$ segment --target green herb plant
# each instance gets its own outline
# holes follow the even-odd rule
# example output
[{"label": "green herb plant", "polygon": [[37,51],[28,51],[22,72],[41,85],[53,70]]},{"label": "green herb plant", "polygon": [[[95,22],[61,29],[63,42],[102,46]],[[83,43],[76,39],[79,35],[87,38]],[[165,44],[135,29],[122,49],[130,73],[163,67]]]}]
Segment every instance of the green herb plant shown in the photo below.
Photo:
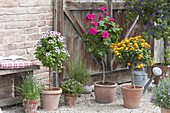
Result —
[{"label": "green herb plant", "polygon": [[153,98],[152,102],[155,103],[153,104],[162,108],[170,109],[170,77],[166,78],[164,78],[161,80],[159,85],[155,87],[154,87],[152,92],[153,94]]},{"label": "green herb plant", "polygon": [[68,61],[67,66],[67,73],[69,78],[72,78],[76,80],[81,83],[81,84],[86,85],[90,79],[90,75],[89,71],[88,71],[86,66],[82,61],[78,61],[78,59],[75,59]]},{"label": "green herb plant", "polygon": [[18,88],[17,86],[17,91],[20,92],[23,97],[23,99],[28,100],[35,100],[40,98],[40,94],[43,88],[43,85],[37,82],[35,78],[33,77],[25,77],[22,82],[20,86]]}]

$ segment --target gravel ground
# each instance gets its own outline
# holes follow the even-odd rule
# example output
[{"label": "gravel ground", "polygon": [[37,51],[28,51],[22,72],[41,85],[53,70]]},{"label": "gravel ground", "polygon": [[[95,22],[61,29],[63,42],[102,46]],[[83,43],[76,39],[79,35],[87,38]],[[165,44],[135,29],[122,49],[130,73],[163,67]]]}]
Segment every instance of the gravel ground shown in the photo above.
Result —
[{"label": "gravel ground", "polygon": [[[63,95],[62,97],[61,95],[60,104],[59,102],[59,107],[57,110],[53,111],[47,111],[40,108],[39,108],[37,113],[160,113],[160,108],[153,105],[150,101],[151,96],[151,92],[149,91],[144,95],[143,96],[140,103],[140,107],[136,109],[128,109],[124,107],[123,108],[123,103],[122,96],[120,92],[120,86],[118,86],[115,100],[112,103],[106,104],[97,103],[95,100],[94,95],[94,93],[89,94],[85,94],[81,95],[82,96],[78,98],[77,103],[75,107],[71,107],[71,108],[64,105]],[[4,113],[24,113],[22,105],[14,105],[16,106],[6,107],[2,108],[3,112]]]}]

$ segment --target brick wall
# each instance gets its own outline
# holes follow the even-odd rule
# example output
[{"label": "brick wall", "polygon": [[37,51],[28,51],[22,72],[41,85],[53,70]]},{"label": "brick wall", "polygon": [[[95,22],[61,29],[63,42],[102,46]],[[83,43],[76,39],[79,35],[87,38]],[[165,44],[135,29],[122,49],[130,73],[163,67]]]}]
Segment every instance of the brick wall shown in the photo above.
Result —
[{"label": "brick wall", "polygon": [[[35,59],[33,52],[34,54],[34,49],[33,47],[37,41],[40,36],[41,33],[46,31],[48,30],[52,30],[53,22],[53,0],[0,0],[0,55],[4,56],[8,56],[14,54],[21,55],[26,57],[34,61]],[[43,71],[39,70],[35,72],[35,74],[39,74]]]}]

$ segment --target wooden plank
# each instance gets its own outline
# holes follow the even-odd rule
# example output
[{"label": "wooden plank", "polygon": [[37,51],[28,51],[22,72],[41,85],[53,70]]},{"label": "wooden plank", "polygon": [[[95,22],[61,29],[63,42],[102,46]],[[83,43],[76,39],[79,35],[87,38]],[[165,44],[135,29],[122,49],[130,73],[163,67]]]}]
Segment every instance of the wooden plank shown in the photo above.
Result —
[{"label": "wooden plank", "polygon": [[[130,82],[131,80],[131,76],[130,78],[131,73],[129,69],[116,69],[118,70],[108,71],[106,73],[106,81],[113,81],[119,84],[127,82]],[[91,74],[91,77],[94,83],[96,81],[101,81],[102,79],[102,73],[93,73],[95,74]]]},{"label": "wooden plank", "polygon": [[[105,6],[108,4],[105,2],[77,2],[69,1],[65,1],[64,6],[64,10],[99,10],[101,8],[99,7]],[[112,9],[125,9],[124,4],[126,3],[123,1],[119,1],[121,2],[112,2]],[[110,1],[112,0],[108,0]],[[95,6],[95,9],[94,8]]]},{"label": "wooden plank", "polygon": [[80,36],[83,36],[82,31],[83,29],[80,25],[72,14],[71,11],[67,10],[65,10],[65,13],[70,21],[77,32]]},{"label": "wooden plank", "polygon": [[20,96],[16,96],[18,97],[14,97],[3,99],[0,100],[0,107],[13,105],[16,104],[23,102],[22,101],[22,97]]},{"label": "wooden plank", "polygon": [[63,33],[63,24],[64,20],[63,22],[64,18],[63,5],[63,0],[58,0],[57,5],[57,31],[61,33],[62,35]]},{"label": "wooden plank", "polygon": [[12,74],[16,73],[27,72],[32,71],[38,69],[40,69],[40,66],[38,65],[33,65],[27,68],[17,69],[0,69],[0,76],[3,75]]},{"label": "wooden plank", "polygon": [[[95,10],[99,10],[100,7],[106,5],[106,2],[78,2],[66,1],[64,5],[64,10]],[[94,8],[95,6],[95,9]]]}]

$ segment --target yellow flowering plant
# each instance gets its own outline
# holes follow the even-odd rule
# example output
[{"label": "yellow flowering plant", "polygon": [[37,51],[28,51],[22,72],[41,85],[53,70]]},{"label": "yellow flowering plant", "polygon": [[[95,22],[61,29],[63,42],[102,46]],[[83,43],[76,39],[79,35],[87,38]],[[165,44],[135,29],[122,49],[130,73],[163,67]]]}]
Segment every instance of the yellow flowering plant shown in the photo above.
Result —
[{"label": "yellow flowering plant", "polygon": [[110,47],[112,48],[114,53],[115,53],[116,57],[115,58],[117,62],[124,64],[124,65],[129,67],[130,68],[132,73],[131,77],[132,81],[132,84],[135,88],[134,83],[134,69],[136,65],[138,67],[136,68],[141,68],[145,65],[143,64],[150,64],[150,63],[152,60],[150,56],[150,45],[140,36],[135,36],[137,37],[126,38],[120,42],[118,43],[112,43]]}]

